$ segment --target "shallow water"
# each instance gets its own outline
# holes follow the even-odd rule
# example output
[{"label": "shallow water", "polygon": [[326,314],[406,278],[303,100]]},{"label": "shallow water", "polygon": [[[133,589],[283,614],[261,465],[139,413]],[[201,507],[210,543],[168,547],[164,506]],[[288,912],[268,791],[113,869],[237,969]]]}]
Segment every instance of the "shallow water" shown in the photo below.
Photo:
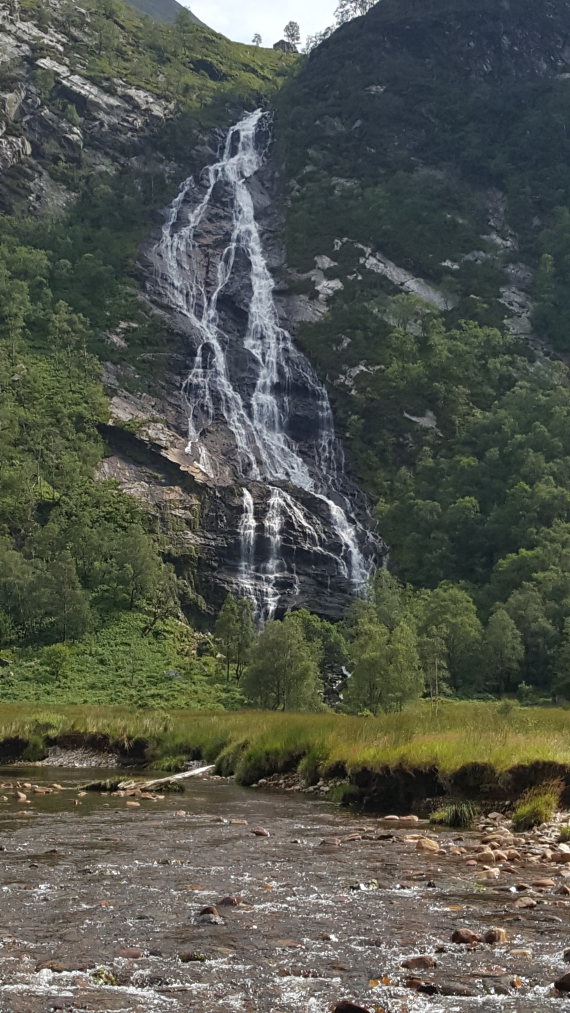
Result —
[{"label": "shallow water", "polygon": [[[324,1013],[343,997],[387,1013],[527,1011],[537,1013],[560,1009],[563,1000],[552,995],[551,982],[569,967],[561,962],[562,951],[570,944],[568,899],[548,894],[532,912],[516,911],[507,886],[553,874],[551,868],[532,867],[487,888],[477,883],[478,872],[450,855],[423,856],[402,839],[409,831],[294,795],[264,794],[214,780],[189,782],[185,793],[127,808],[125,798],[93,794],[78,798],[77,785],[103,773],[37,768],[0,770],[0,780],[63,784],[70,790],[47,796],[30,795],[31,805],[0,801],[0,954],[0,1013],[50,1013],[55,1010],[163,1013]],[[415,954],[432,953],[440,943],[446,948],[435,971],[418,972],[422,979],[477,991],[478,996],[422,996],[406,987],[401,961]],[[479,946],[469,952],[449,944],[456,927],[483,930],[495,924],[509,929],[510,942],[502,947]],[[199,911],[227,896],[243,897],[244,905],[219,908],[224,924],[199,924]],[[340,838],[363,833],[369,838],[322,846],[323,838]],[[107,970],[116,984],[100,984],[94,976],[100,967]],[[135,959],[117,956],[124,946],[142,951]],[[530,948],[532,958],[509,955],[512,948]],[[258,838],[250,832],[260,825],[272,835]],[[193,953],[208,959],[184,963],[180,958]],[[248,826],[212,821],[221,819],[248,820]],[[40,967],[53,961],[60,970]],[[444,835],[446,845],[458,835]],[[518,975],[520,987],[510,985]]]}]

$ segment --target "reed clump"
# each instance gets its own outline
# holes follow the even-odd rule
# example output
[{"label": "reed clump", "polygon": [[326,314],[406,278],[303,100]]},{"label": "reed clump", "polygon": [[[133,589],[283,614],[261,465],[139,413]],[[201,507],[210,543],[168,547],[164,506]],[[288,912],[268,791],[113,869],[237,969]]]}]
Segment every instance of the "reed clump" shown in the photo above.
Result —
[{"label": "reed clump", "polygon": [[472,803],[468,802],[456,802],[443,807],[431,814],[430,821],[433,824],[453,828],[470,829],[479,815],[480,811],[478,807]]},{"label": "reed clump", "polygon": [[516,832],[524,832],[551,821],[559,807],[564,784],[559,780],[552,780],[529,790],[522,795],[513,813],[513,826]]}]

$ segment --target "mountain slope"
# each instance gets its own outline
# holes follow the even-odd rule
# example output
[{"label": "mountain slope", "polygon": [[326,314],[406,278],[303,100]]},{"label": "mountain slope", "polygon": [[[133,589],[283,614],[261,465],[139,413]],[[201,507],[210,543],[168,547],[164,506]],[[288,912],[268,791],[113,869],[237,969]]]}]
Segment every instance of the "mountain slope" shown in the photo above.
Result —
[{"label": "mountain slope", "polygon": [[153,401],[171,359],[184,366],[184,339],[176,338],[143,300],[136,257],[141,244],[160,220],[159,212],[175,195],[181,180],[215,156],[221,127],[248,105],[262,103],[279,84],[291,63],[284,55],[235,45],[196,23],[179,29],[150,22],[125,5],[88,0],[79,7],[62,2],[22,4],[21,17],[4,14],[0,20],[0,473],[0,651],[28,652],[21,675],[30,695],[65,667],[68,644],[78,641],[88,656],[95,637],[107,631],[110,657],[128,642],[137,653],[139,671],[181,670],[189,678],[204,666],[194,663],[195,641],[182,619],[208,611],[197,584],[201,502],[193,477],[167,459],[160,478],[139,420],[115,420],[140,471],[124,496],[108,463],[109,402],[102,381],[122,369],[123,400],[136,393],[143,398],[145,421],[168,440],[165,457],[174,452],[174,437]]},{"label": "mountain slope", "polygon": [[[383,0],[366,15],[345,26],[315,50],[279,98],[278,149],[289,180],[288,257],[314,308],[313,321],[304,325],[302,340],[331,386],[359,478],[377,499],[380,530],[392,547],[392,565],[407,579],[431,588],[443,580],[468,582],[484,615],[501,603],[519,624],[527,646],[528,673],[545,679],[549,647],[557,642],[569,614],[570,466],[568,373],[562,363],[553,363],[551,348],[569,349],[568,268],[570,249],[570,144],[566,127],[570,88],[570,2],[553,0],[538,6],[526,0],[471,4],[457,0]],[[323,316],[323,291],[328,291],[328,312]]]},{"label": "mountain slope", "polygon": [[175,23],[177,19],[183,11],[188,11],[193,21],[197,23],[202,24],[195,16],[189,8],[177,2],[177,0],[127,0],[130,4],[142,13],[150,15],[158,21],[171,24]]}]

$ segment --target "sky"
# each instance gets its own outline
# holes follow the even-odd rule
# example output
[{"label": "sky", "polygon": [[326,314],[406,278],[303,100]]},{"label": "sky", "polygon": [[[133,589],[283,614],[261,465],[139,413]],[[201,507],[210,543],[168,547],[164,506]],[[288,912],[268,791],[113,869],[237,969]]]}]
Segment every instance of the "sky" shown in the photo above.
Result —
[{"label": "sky", "polygon": [[185,4],[191,8],[194,14],[207,24],[235,41],[250,43],[255,33],[259,33],[268,48],[283,37],[283,28],[289,20],[299,22],[303,39],[333,23],[337,0],[262,0],[182,0]]}]

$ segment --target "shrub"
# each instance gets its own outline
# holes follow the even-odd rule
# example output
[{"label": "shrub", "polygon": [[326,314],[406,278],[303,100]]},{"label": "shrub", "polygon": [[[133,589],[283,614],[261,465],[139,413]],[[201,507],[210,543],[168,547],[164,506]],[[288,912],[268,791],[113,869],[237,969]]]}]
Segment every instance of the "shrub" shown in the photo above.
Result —
[{"label": "shrub", "polygon": [[556,812],[560,802],[560,798],[564,787],[561,781],[555,781],[547,782],[524,793],[518,803],[513,814],[513,826],[516,831],[526,831],[547,822],[552,819]]},{"label": "shrub", "polygon": [[566,843],[570,842],[570,824],[561,828],[559,839],[559,843]]},{"label": "shrub", "polygon": [[188,757],[183,755],[167,755],[167,756],[160,758],[154,765],[157,771],[161,771],[167,773],[177,773],[182,772],[188,767]]},{"label": "shrub", "polygon": [[453,803],[438,810],[431,815],[430,822],[434,824],[455,828],[469,829],[472,826],[479,813],[478,807],[469,802],[461,802],[457,803]]}]

